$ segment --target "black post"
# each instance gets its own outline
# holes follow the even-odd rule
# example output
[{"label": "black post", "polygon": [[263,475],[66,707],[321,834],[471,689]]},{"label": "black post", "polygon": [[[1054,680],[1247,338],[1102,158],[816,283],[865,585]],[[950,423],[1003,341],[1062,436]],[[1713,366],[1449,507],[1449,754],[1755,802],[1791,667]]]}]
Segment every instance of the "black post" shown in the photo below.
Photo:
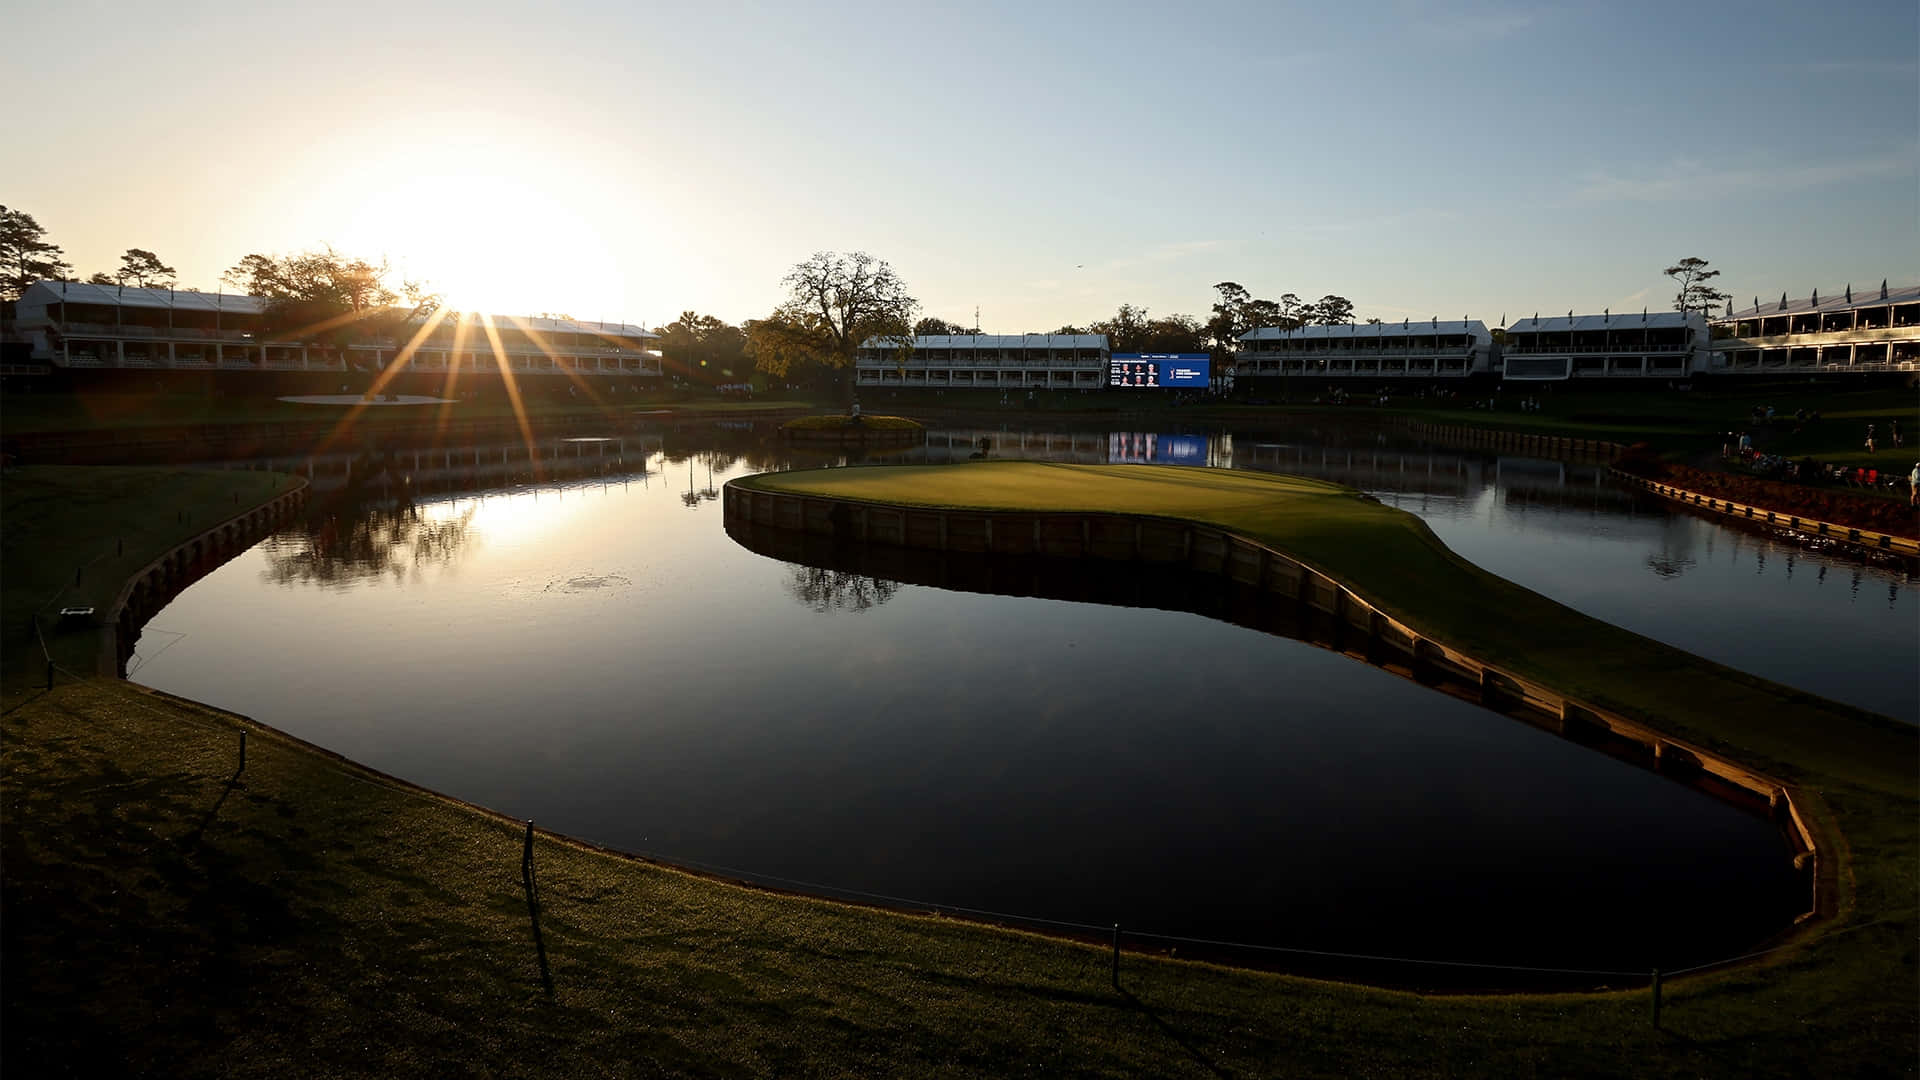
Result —
[{"label": "black post", "polygon": [[550,1000],[554,991],[539,921],[539,911],[533,854],[533,841],[534,823],[530,818],[526,823],[523,848],[523,884],[526,891],[529,910],[540,968],[543,987]]},{"label": "black post", "polygon": [[1651,983],[1651,1013],[1652,1023],[1656,1030],[1660,1028],[1661,997],[1662,993],[1661,975],[1659,969],[1655,968],[1652,972]]},{"label": "black post", "polygon": [[54,663],[49,659],[46,665],[46,689],[50,691],[54,686]]},{"label": "black post", "polygon": [[238,767],[236,771],[236,777],[244,771],[246,765],[247,747],[247,737],[248,733],[245,729],[241,729],[239,743],[239,760]]},{"label": "black post", "polygon": [[1112,954],[1111,977],[1112,985],[1117,991],[1120,987],[1119,978],[1121,926],[1116,922],[1113,926],[1112,941]]}]

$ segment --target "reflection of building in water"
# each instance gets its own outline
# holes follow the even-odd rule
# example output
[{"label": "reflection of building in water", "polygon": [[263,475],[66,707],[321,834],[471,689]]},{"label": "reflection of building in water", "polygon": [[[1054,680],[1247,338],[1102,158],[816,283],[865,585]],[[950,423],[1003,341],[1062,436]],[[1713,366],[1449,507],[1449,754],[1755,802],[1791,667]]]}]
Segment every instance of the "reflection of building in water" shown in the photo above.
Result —
[{"label": "reflection of building in water", "polygon": [[914,338],[911,351],[902,364],[899,344],[870,338],[855,354],[858,386],[1049,388],[1097,389],[1105,386],[1110,353],[1107,336],[1096,334],[1061,335],[922,335]]},{"label": "reflection of building in water", "polygon": [[986,452],[988,457],[1098,464],[1107,461],[1108,437],[1107,432],[1030,432],[981,427],[929,429],[921,456],[907,455],[901,459],[934,463],[967,460],[981,451],[981,440],[986,439],[990,445]]},{"label": "reflection of building in water", "polygon": [[1354,488],[1462,496],[1480,491],[1488,482],[1486,459],[1441,450],[1345,448],[1277,443],[1255,443],[1242,439],[1234,446],[1231,461],[1234,468],[1298,475],[1337,482]]},{"label": "reflection of building in water", "polygon": [[206,467],[280,472],[305,477],[317,493],[346,489],[358,480],[410,485],[414,490],[462,490],[523,481],[533,476],[552,479],[616,472],[633,475],[644,474],[647,457],[661,450],[662,437],[629,435],[615,438],[544,439],[535,443],[531,451],[523,442],[452,447],[385,450],[340,449],[312,455],[288,455],[206,463]]},{"label": "reflection of building in water", "polygon": [[1570,463],[1523,457],[1498,457],[1494,464],[1493,481],[1508,506],[1543,506],[1581,508],[1604,507],[1615,513],[1630,513],[1641,496],[1633,490],[1609,482],[1606,467],[1601,465]]},{"label": "reflection of building in water", "polygon": [[1121,463],[1148,463],[1193,466],[1222,465],[1231,459],[1232,438],[1229,434],[1125,431],[1063,432],[1014,431],[996,428],[944,428],[928,430],[925,446],[896,460],[933,463],[974,459],[981,457],[1094,464]]}]

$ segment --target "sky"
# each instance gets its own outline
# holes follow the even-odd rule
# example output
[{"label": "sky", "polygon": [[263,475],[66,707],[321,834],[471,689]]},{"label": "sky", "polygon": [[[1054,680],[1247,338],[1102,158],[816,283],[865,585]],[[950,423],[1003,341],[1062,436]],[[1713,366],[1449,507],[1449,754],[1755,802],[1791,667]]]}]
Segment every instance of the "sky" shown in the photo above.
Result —
[{"label": "sky", "polygon": [[1516,319],[1543,312],[1670,309],[1675,288],[1661,270],[1686,256],[1709,259],[1736,300],[1920,281],[1920,5],[1913,3],[1342,3],[916,2],[490,3],[65,3],[9,12],[14,103],[0,149],[0,203],[33,215],[83,277],[142,247],[177,269],[181,286],[211,289],[240,257],[332,247],[430,282],[461,309],[664,324],[688,309],[737,323],[773,310],[790,267],[817,251],[866,251],[890,263],[928,314],[1002,333],[1041,332],[1110,316],[1121,303],[1202,318],[1230,279],[1259,297],[1345,295],[1361,317]]}]

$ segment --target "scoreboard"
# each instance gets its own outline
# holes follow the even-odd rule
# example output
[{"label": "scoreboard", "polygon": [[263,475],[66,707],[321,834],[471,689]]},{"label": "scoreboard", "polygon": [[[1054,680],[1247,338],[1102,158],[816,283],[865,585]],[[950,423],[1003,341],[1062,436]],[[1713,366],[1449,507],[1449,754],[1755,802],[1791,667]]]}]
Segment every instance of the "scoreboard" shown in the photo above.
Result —
[{"label": "scoreboard", "polygon": [[1110,358],[1108,387],[1135,389],[1172,388],[1208,388],[1210,384],[1210,355],[1206,353],[1157,354],[1147,353],[1113,353]]}]

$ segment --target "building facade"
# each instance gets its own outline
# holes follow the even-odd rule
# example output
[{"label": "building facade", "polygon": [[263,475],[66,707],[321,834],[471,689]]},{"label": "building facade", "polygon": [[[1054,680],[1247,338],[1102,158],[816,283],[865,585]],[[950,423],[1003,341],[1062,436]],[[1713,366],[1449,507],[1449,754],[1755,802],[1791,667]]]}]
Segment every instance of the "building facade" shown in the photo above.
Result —
[{"label": "building facade", "polygon": [[270,303],[265,298],[175,290],[42,281],[25,290],[16,307],[17,332],[29,339],[31,359],[55,368],[322,372],[379,371],[399,363],[407,371],[638,376],[660,376],[662,358],[653,343],[659,336],[636,325],[464,314],[438,319],[409,318],[395,309],[371,310],[344,325],[304,331],[272,329]]},{"label": "building facade", "polygon": [[1430,320],[1423,322],[1404,321],[1400,324],[1375,324],[1257,328],[1241,336],[1233,359],[1236,378],[1284,376],[1449,379],[1489,373],[1496,353],[1492,335],[1481,320]]},{"label": "building facade", "polygon": [[1694,312],[1644,312],[1635,314],[1572,315],[1520,320],[1506,328],[1499,371],[1503,380],[1521,382],[1585,380],[1681,379],[1708,369],[1708,332],[1705,315]]},{"label": "building facade", "polygon": [[864,387],[975,387],[1077,389],[1099,389],[1106,385],[1110,349],[1106,335],[980,335],[922,335],[912,339],[911,350],[902,350],[900,343],[871,338],[856,352],[856,385]]},{"label": "building facade", "polygon": [[1823,299],[1817,291],[1808,298],[1791,300],[1783,293],[1777,305],[1759,303],[1712,320],[1715,370],[1737,375],[1790,372],[1871,374],[1920,371],[1920,285],[1889,289],[1884,281],[1879,288],[1855,293],[1851,287]]}]

